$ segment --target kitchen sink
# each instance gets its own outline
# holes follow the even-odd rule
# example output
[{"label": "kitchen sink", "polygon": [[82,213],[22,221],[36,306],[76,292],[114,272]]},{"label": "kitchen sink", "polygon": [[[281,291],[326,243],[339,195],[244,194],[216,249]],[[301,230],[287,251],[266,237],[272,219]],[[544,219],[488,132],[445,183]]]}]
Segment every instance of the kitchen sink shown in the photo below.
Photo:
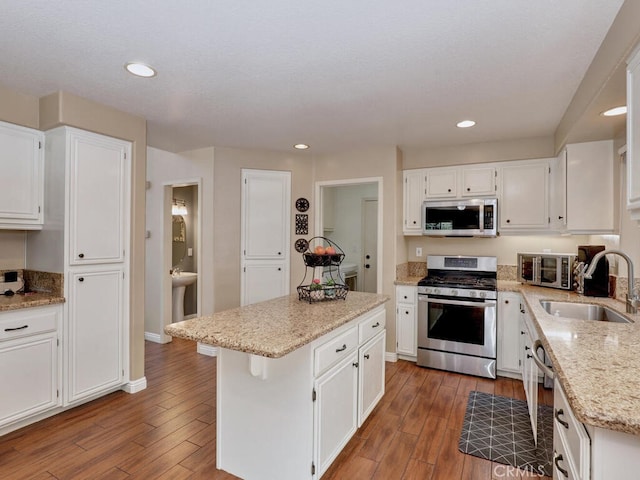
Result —
[{"label": "kitchen sink", "polygon": [[589,320],[604,321],[620,323],[631,323],[631,321],[619,313],[610,308],[595,304],[587,303],[568,302],[545,300],[541,300],[540,304],[549,314],[560,317],[567,318]]}]

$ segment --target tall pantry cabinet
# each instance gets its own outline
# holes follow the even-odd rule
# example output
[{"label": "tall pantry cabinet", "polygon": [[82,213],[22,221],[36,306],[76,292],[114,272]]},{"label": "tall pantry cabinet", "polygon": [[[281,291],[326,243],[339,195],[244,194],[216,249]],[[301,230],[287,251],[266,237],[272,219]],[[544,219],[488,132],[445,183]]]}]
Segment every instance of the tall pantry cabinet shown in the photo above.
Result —
[{"label": "tall pantry cabinet", "polygon": [[69,127],[60,127],[46,133],[45,223],[42,231],[28,237],[28,268],[63,273],[65,294],[63,351],[64,405],[72,405],[91,399],[118,388],[128,381],[129,287],[129,243],[131,143]]}]

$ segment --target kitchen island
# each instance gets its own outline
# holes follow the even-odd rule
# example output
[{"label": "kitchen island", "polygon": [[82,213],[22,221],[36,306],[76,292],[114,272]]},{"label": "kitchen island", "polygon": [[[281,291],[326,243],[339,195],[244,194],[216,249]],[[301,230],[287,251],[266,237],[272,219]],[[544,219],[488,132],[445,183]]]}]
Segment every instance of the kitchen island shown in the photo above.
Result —
[{"label": "kitchen island", "polygon": [[217,362],[216,414],[217,440],[216,466],[246,480],[259,479],[315,479],[321,476],[384,394],[385,309],[386,296],[351,291],[346,299],[308,304],[292,295],[169,325],[165,329],[166,334],[220,347]]}]

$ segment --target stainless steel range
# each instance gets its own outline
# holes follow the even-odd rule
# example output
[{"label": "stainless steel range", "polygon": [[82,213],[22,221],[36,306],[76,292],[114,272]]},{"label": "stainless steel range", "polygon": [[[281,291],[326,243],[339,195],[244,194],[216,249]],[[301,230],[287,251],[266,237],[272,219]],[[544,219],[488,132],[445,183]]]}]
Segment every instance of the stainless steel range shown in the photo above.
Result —
[{"label": "stainless steel range", "polygon": [[427,259],[428,275],[418,283],[418,344],[417,365],[496,379],[497,334],[496,317],[497,290],[496,285],[497,257],[454,256],[439,256],[429,255]]}]

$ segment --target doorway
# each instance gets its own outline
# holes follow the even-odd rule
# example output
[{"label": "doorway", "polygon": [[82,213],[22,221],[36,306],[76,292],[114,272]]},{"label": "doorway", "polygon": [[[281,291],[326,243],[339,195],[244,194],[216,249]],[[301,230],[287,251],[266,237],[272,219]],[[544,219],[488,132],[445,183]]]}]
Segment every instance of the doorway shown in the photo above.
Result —
[{"label": "doorway", "polygon": [[[162,321],[163,327],[172,323],[175,314],[174,309],[174,289],[179,286],[174,280],[172,272],[184,272],[195,275],[195,282],[191,283],[184,288],[184,297],[183,310],[184,320],[200,315],[202,292],[200,275],[202,271],[201,250],[201,216],[202,196],[201,179],[168,182],[164,183],[163,206],[162,265]],[[170,341],[171,337],[162,333],[162,344]]]},{"label": "doorway", "polygon": [[382,194],[382,178],[376,177],[335,181],[316,182],[316,204],[319,208],[315,219],[316,234],[326,237],[337,244],[344,252],[345,256],[340,268],[349,290],[376,293],[382,292],[382,229],[381,210],[378,205]]}]

